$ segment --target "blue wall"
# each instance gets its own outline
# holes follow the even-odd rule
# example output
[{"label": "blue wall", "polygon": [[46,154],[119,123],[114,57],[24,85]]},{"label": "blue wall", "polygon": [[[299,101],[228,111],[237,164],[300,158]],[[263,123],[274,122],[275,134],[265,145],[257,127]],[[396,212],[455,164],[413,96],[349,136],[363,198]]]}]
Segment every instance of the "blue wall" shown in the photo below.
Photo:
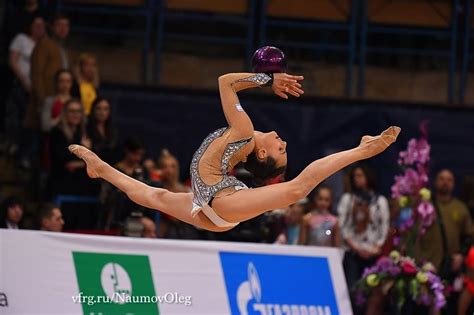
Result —
[{"label": "blue wall", "polygon": [[[257,130],[266,131],[275,130],[288,142],[289,170],[289,178],[293,177],[310,162],[332,152],[350,148],[357,145],[364,134],[377,134],[390,125],[399,125],[402,129],[402,133],[397,143],[384,153],[367,162],[376,171],[378,183],[383,193],[388,193],[394,176],[399,170],[397,163],[398,152],[406,147],[407,142],[410,138],[419,136],[418,125],[422,120],[429,119],[429,139],[432,146],[432,170],[447,167],[454,169],[458,179],[465,175],[474,174],[474,110],[464,109],[449,109],[426,105],[365,102],[304,98],[286,101],[272,95],[267,95],[257,92],[242,93],[240,98],[243,106],[252,119]],[[218,91],[201,91],[157,90],[118,86],[108,86],[103,89],[103,95],[109,99],[114,107],[115,118],[123,138],[133,135],[142,137],[147,144],[149,154],[156,157],[159,149],[166,147],[177,156],[181,163],[182,177],[188,176],[188,166],[194,151],[208,133],[226,124],[220,105]]]}]

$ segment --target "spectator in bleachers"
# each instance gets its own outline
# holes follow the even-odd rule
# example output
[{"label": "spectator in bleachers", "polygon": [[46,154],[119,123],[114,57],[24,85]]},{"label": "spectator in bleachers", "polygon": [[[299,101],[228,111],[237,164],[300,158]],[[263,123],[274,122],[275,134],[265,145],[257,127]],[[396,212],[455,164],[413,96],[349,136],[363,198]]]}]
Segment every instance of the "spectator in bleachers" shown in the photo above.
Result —
[{"label": "spectator in bleachers", "polygon": [[303,223],[303,215],[305,211],[305,208],[308,203],[308,199],[304,198],[296,203],[291,205],[286,209],[284,217],[284,221],[282,226],[282,230],[279,234],[277,238],[275,243],[280,244],[284,244],[295,245],[300,243],[300,236]]},{"label": "spectator in bleachers", "polygon": [[38,16],[40,16],[46,19],[50,16],[50,10],[46,7],[41,5],[40,1],[36,0],[16,0],[11,2],[15,2],[15,5],[10,4],[12,3],[7,4],[7,16],[5,16],[5,34],[8,41],[10,40],[19,33],[24,31],[25,27],[27,27],[32,19]]},{"label": "spectator in bleachers", "polygon": [[172,192],[190,192],[190,189],[182,184],[180,181],[179,163],[176,157],[172,154],[166,149],[162,150],[157,162],[158,169],[161,171],[161,181],[164,188]]},{"label": "spectator in bleachers", "polygon": [[124,145],[124,155],[123,159],[118,162],[115,167],[124,173],[130,176],[139,178],[141,180],[145,180],[146,176],[144,167],[142,166],[142,162],[146,152],[145,146],[142,140],[138,138],[129,138]]},{"label": "spectator in bleachers", "polygon": [[303,219],[303,226],[300,237],[300,244],[304,245],[325,246],[340,247],[340,234],[338,221],[337,217],[331,214],[332,198],[332,192],[330,188],[326,186],[320,186],[313,195],[312,199],[314,207]]},{"label": "spectator in bleachers", "polygon": [[53,204],[48,203],[41,206],[40,210],[39,215],[40,230],[46,231],[57,232],[62,232],[64,224],[65,223],[63,219],[61,210],[57,206]]},{"label": "spectator in bleachers", "polygon": [[5,199],[0,205],[0,228],[13,229],[18,229],[22,228],[23,210],[23,205],[21,201],[17,198],[12,196]]},{"label": "spectator in bleachers", "polygon": [[[104,216],[101,220],[101,224],[106,230],[122,228],[126,218],[129,217],[132,212],[145,212],[144,208],[132,202],[127,196],[127,195],[108,183],[104,183],[102,188],[102,198],[104,201],[105,212]],[[128,175],[140,181],[146,182],[149,178],[145,168],[141,165],[146,152],[144,144],[140,138],[129,138],[124,145],[124,156],[122,160],[115,164],[115,168]]]},{"label": "spectator in bleachers", "polygon": [[99,84],[99,74],[98,70],[96,57],[93,55],[88,53],[84,53],[79,56],[76,69],[76,76],[79,85],[80,97],[85,109],[86,115],[90,114],[92,105],[94,101],[97,97],[97,91]]},{"label": "spectator in bleachers", "polygon": [[82,143],[85,147],[90,147],[90,140],[86,138],[85,129],[85,122],[84,109],[79,100],[71,99],[64,104],[58,125],[51,130],[50,139],[51,175],[53,196],[61,193],[78,194],[83,194],[89,192],[90,187],[90,180],[86,174],[85,165],[83,161],[70,154],[66,148],[71,144],[76,143]]},{"label": "spectator in bleachers", "polygon": [[[342,239],[345,252],[343,264],[348,287],[350,290],[362,274],[364,269],[374,263],[376,259],[381,253],[388,232],[390,220],[390,213],[387,199],[375,191],[375,186],[373,176],[369,169],[362,164],[352,169],[349,175],[350,181],[350,192],[343,194],[338,205],[338,213]],[[354,302],[352,307],[356,308]]]},{"label": "spectator in bleachers", "polygon": [[19,143],[19,138],[26,110],[30,97],[31,90],[30,69],[30,63],[31,55],[36,44],[45,34],[45,23],[42,17],[35,17],[30,20],[25,31],[16,35],[12,41],[9,48],[9,65],[15,77],[6,106],[5,118],[6,136],[7,146],[9,153],[13,155],[17,151]]},{"label": "spectator in bleachers", "polygon": [[157,238],[156,230],[156,226],[154,222],[149,218],[145,216],[141,218],[141,222],[142,222],[144,228],[142,233],[142,237],[147,238]]},{"label": "spectator in bleachers", "polygon": [[68,100],[72,98],[72,89],[74,82],[74,77],[71,71],[65,69],[61,69],[54,75],[55,89],[56,87],[55,94],[50,96],[46,97],[45,101],[42,107],[41,122],[42,132],[49,132],[54,127],[58,124],[60,117],[61,111],[63,106]]},{"label": "spectator in bleachers", "polygon": [[[190,189],[180,182],[180,172],[179,163],[176,157],[170,153],[167,149],[163,149],[157,161],[157,167],[160,173],[161,186],[166,189],[173,192],[190,192]],[[160,236],[167,238],[182,239],[195,239],[199,238],[199,233],[196,228],[173,217],[159,212],[160,217],[159,220],[159,226]]]},{"label": "spectator in bleachers", "polygon": [[33,105],[29,113],[30,115],[28,123],[30,128],[37,128],[39,124],[39,118],[37,114],[41,109],[46,97],[55,94],[56,90],[54,78],[55,74],[61,69],[70,69],[70,63],[68,55],[64,43],[69,34],[70,25],[69,18],[64,15],[57,13],[52,20],[52,29],[51,36],[45,36],[38,42],[33,51],[31,59],[31,73],[33,100]]},{"label": "spectator in bleachers", "polygon": [[92,149],[95,152],[105,161],[110,164],[115,164],[118,160],[118,148],[119,142],[117,129],[114,125],[111,116],[111,107],[109,102],[105,99],[97,97],[92,104],[91,111],[87,123],[87,128],[86,128],[88,137],[91,141]]}]

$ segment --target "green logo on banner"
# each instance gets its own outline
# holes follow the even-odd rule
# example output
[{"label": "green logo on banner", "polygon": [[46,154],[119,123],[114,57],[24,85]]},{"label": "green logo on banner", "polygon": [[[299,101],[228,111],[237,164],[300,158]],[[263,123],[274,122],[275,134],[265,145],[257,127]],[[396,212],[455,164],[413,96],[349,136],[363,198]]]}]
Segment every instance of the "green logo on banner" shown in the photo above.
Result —
[{"label": "green logo on banner", "polygon": [[73,258],[75,266],[79,289],[79,295],[73,298],[74,303],[81,303],[84,315],[114,315],[118,314],[137,315],[158,315],[159,313],[150,265],[148,256],[138,255],[110,254],[78,252],[73,252]]}]

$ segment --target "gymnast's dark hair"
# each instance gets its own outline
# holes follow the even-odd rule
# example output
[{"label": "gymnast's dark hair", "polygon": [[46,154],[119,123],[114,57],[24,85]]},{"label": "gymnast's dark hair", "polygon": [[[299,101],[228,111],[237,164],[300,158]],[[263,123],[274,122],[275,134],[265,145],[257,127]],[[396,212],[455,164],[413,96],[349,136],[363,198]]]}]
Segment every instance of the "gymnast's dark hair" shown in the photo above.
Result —
[{"label": "gymnast's dark hair", "polygon": [[277,177],[278,175],[283,174],[286,170],[286,166],[278,167],[276,165],[276,160],[269,156],[264,160],[259,160],[255,151],[247,157],[247,161],[243,164],[246,170],[253,174],[255,183],[258,186],[262,186],[265,180]]}]

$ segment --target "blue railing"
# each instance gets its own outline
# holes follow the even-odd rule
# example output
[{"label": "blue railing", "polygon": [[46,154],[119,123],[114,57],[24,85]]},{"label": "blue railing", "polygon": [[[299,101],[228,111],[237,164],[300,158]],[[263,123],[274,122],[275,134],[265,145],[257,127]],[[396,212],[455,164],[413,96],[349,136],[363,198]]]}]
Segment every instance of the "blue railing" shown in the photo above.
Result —
[{"label": "blue railing", "polygon": [[[270,0],[262,0],[262,6],[259,27],[259,46],[268,45],[273,45],[281,47],[293,47],[322,52],[337,52],[346,54],[346,70],[345,87],[344,91],[346,96],[351,96],[353,82],[352,78],[353,66],[355,58],[356,48],[356,23],[358,8],[357,6],[359,1],[351,1],[350,10],[347,14],[347,21],[326,21],[314,19],[305,19],[274,17],[268,16],[267,8]],[[323,42],[319,42],[318,39],[312,38],[304,41],[286,40],[280,40],[269,38],[266,34],[272,29],[288,29],[322,31],[338,31],[346,33],[347,37],[335,43]]]},{"label": "blue railing", "polygon": [[[371,22],[368,6],[368,0],[363,0],[361,14],[361,27],[359,57],[359,75],[358,96],[362,97],[365,93],[365,81],[366,59],[368,54],[407,55],[425,55],[448,58],[449,62],[448,77],[448,94],[447,99],[451,104],[454,100],[456,62],[457,32],[459,13],[458,9],[459,5],[459,0],[451,0],[451,15],[450,19],[447,23],[449,26],[445,28],[431,27],[423,27],[400,25],[383,25]],[[441,39],[449,41],[449,46],[439,49],[429,48],[393,47],[384,47],[376,44],[368,45],[368,38],[373,34],[408,36],[417,36],[437,40]]]},{"label": "blue railing", "polygon": [[98,197],[91,196],[73,195],[58,195],[55,199],[55,204],[59,207],[61,207],[63,203],[72,203],[91,204],[96,204],[100,203],[100,201]]},{"label": "blue railing", "polygon": [[[473,37],[471,22],[473,6],[472,1],[450,0],[451,16],[445,18],[447,27],[423,27],[411,25],[394,25],[371,21],[368,11],[369,0],[351,1],[346,13],[346,20],[332,21],[314,18],[269,16],[267,9],[272,0],[247,0],[247,11],[241,14],[214,12],[212,8],[205,12],[194,9],[175,9],[167,7],[167,0],[145,0],[143,6],[126,6],[104,5],[77,2],[62,0],[58,0],[57,9],[68,12],[81,12],[85,14],[143,17],[145,21],[145,29],[136,31],[112,29],[105,19],[100,27],[73,24],[73,31],[86,32],[101,35],[123,34],[127,36],[139,37],[143,39],[142,78],[144,82],[150,82],[147,75],[150,64],[148,54],[154,45],[154,55],[153,82],[160,82],[162,52],[165,41],[172,40],[207,43],[234,44],[245,49],[245,69],[249,70],[250,60],[256,45],[271,44],[284,47],[294,47],[326,53],[337,53],[343,55],[346,68],[344,94],[351,97],[354,83],[353,76],[354,62],[359,62],[357,96],[364,97],[366,88],[366,57],[373,54],[386,55],[423,55],[443,58],[448,61],[447,102],[464,101],[468,72],[469,61],[472,55],[469,51],[470,41]],[[370,42],[373,36],[392,35],[403,37],[417,37],[444,41],[441,48],[408,47],[392,42],[388,48],[379,42]],[[335,36],[330,42],[320,38],[311,38],[306,41],[294,39],[284,40],[268,37],[269,32],[276,30],[283,32],[292,29],[343,33],[345,36]],[[168,22],[197,22],[193,34],[184,32],[180,33],[168,27]],[[225,33],[227,24],[241,27],[242,33],[235,35],[230,35]],[[198,29],[205,24],[220,28],[220,32],[206,32]],[[456,69],[460,62],[459,93],[456,88]],[[458,63],[457,47],[462,47],[462,59]],[[463,26],[460,31],[458,27],[462,14],[464,14]]]},{"label": "blue railing", "polygon": [[152,44],[152,40],[153,18],[156,14],[157,8],[161,0],[145,0],[143,6],[130,6],[103,4],[94,4],[69,1],[57,0],[57,10],[67,14],[80,13],[91,15],[128,17],[145,18],[145,29],[140,31],[118,30],[109,26],[105,23],[101,23],[101,27],[88,26],[74,23],[73,30],[83,33],[91,33],[98,36],[108,35],[107,36],[122,34],[131,37],[141,38],[143,40],[142,53],[142,68],[141,75],[143,83],[148,82],[148,72],[149,64],[148,57]]}]

